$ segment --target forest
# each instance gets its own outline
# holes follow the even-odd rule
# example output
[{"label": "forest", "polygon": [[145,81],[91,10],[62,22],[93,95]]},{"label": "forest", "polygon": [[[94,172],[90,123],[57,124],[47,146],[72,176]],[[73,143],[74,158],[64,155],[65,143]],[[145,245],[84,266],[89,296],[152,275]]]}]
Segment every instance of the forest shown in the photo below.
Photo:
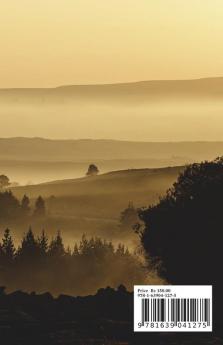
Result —
[{"label": "forest", "polygon": [[97,291],[100,287],[107,286],[116,287],[122,283],[131,290],[134,283],[139,282],[143,284],[146,282],[146,269],[143,265],[137,252],[131,254],[127,248],[122,243],[115,246],[112,243],[97,237],[87,238],[84,234],[79,243],[76,243],[72,246],[65,248],[61,234],[58,232],[55,237],[49,240],[44,230],[39,237],[35,237],[31,227],[24,235],[17,249],[15,248],[9,228],[5,230],[3,238],[0,244],[0,272],[1,280],[0,284],[6,286],[8,291],[20,289],[24,291],[35,291],[41,293],[48,291],[55,295],[61,294],[80,295],[86,295]]}]

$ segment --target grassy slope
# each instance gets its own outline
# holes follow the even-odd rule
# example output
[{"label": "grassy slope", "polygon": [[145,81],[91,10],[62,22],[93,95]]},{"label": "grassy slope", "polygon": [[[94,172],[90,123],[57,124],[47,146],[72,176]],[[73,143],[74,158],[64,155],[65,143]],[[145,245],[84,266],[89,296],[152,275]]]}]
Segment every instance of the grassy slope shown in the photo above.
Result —
[{"label": "grassy slope", "polygon": [[[56,230],[61,229],[66,243],[73,244],[74,240],[78,240],[83,233],[90,235],[97,235],[115,241],[123,241],[130,246],[136,240],[131,229],[126,233],[121,233],[118,226],[119,222],[120,212],[127,207],[130,200],[137,207],[147,206],[157,201],[160,195],[164,194],[167,189],[171,186],[176,179],[179,171],[183,170],[183,167],[171,167],[173,168],[145,169],[116,171],[93,177],[88,177],[76,179],[56,181],[37,185],[20,187],[13,188],[13,192],[19,199],[26,193],[33,201],[38,195],[42,195],[46,200],[49,213],[46,219],[40,221],[28,220],[27,224],[23,224],[22,226],[12,225],[12,229],[15,229],[17,238],[19,238],[26,228],[31,224],[36,232],[44,228],[50,235],[55,234]],[[47,198],[53,195],[56,197],[53,201]]]},{"label": "grassy slope", "polygon": [[60,204],[66,206],[61,209],[61,214],[74,214],[84,216],[111,217],[118,216],[119,212],[127,205],[129,201],[133,201],[138,206],[144,206],[156,201],[160,195],[164,193],[173,183],[182,167],[175,167],[171,168],[151,169],[126,170],[118,171],[108,173],[93,177],[87,177],[76,179],[57,181],[36,185],[13,188],[13,192],[20,198],[26,193],[30,198],[36,198],[39,194],[46,198],[53,195]]},{"label": "grassy slope", "polygon": [[[167,159],[123,159],[99,160],[97,159],[78,162],[66,161],[68,162],[48,161],[10,160],[0,160],[0,174],[6,174],[12,182],[17,182],[21,185],[32,184],[38,184],[50,181],[83,177],[86,173],[89,163],[93,162],[98,166],[101,173],[105,173],[116,170],[123,170],[131,168],[133,169],[152,168],[159,168],[169,166],[175,166],[184,165],[186,160],[179,157],[175,157]],[[190,163],[189,159],[186,163]]]}]

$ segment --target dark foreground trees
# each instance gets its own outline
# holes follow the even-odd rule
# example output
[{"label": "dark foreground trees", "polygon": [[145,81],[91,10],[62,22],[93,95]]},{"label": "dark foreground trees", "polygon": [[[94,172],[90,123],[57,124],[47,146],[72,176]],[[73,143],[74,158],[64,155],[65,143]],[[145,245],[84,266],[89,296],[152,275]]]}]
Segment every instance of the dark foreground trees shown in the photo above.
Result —
[{"label": "dark foreground trees", "polygon": [[[76,297],[65,295],[61,295],[56,298],[49,293],[37,294],[33,292],[29,294],[21,291],[15,291],[11,293],[5,293],[4,289],[0,287],[0,333],[1,345],[12,345],[16,344],[29,345],[83,344],[88,345],[104,345],[129,344],[129,341],[133,334],[132,330],[133,300],[132,293],[127,291],[121,286],[117,289],[107,288],[99,290],[95,295],[83,297]],[[141,340],[136,343],[142,345]]]},{"label": "dark foreground trees", "polygon": [[63,242],[60,232],[50,241],[44,231],[38,236],[35,237],[31,227],[25,234],[17,250],[15,248],[9,230],[6,230],[0,245],[0,285],[5,286],[10,290],[17,290],[43,292],[49,291],[54,294],[66,293],[72,295],[77,294],[84,295],[95,292],[97,289],[108,285],[114,287],[123,284],[128,288],[132,289],[134,283],[145,283],[146,271],[141,265],[137,257],[129,252],[127,248],[120,244],[116,247],[110,242],[105,241],[99,238],[93,238],[87,239],[84,235],[80,242],[75,244],[73,248],[65,248]]},{"label": "dark foreground trees", "polygon": [[180,175],[177,181],[157,205],[144,209],[140,211],[140,218],[145,222],[145,229],[141,235],[142,243],[146,252],[152,259],[153,263],[159,266],[160,274],[170,282],[176,284],[209,284],[214,285],[215,289],[221,289],[223,285],[222,271],[223,253],[222,247],[223,219],[223,159],[218,157],[215,161],[189,165]]}]

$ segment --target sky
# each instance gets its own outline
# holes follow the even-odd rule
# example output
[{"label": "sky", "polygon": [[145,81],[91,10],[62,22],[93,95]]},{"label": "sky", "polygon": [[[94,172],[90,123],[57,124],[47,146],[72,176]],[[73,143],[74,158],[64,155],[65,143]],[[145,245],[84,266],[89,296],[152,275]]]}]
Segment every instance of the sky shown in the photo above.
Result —
[{"label": "sky", "polygon": [[223,0],[61,0],[8,0],[0,2],[0,88],[29,87],[51,87],[70,84],[87,84],[128,82],[142,80],[165,79],[188,79],[213,76],[223,76],[223,47],[222,43],[223,31]]}]

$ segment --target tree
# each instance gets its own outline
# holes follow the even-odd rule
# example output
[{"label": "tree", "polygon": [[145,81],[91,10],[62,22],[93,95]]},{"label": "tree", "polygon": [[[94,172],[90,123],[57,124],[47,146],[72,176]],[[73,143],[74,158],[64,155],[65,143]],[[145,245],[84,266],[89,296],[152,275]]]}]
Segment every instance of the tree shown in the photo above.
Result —
[{"label": "tree", "polygon": [[44,258],[47,254],[48,248],[48,237],[46,235],[45,231],[43,230],[40,237],[39,236],[37,240],[40,251],[40,253]]},{"label": "tree", "polygon": [[60,231],[58,231],[56,238],[52,239],[52,240],[49,246],[49,251],[48,253],[50,257],[56,258],[60,258],[64,256],[65,255],[65,251],[62,237],[61,236]]},{"label": "tree", "polygon": [[30,212],[30,199],[25,195],[24,194],[22,201],[21,200],[21,205],[22,215],[24,216],[28,216]]},{"label": "tree", "polygon": [[10,181],[8,177],[5,175],[0,175],[0,188],[2,189],[9,186],[10,185]]},{"label": "tree", "polygon": [[44,217],[46,214],[46,210],[45,203],[44,199],[40,196],[39,196],[36,201],[35,203],[34,216],[39,217]]},{"label": "tree", "polygon": [[37,240],[36,240],[31,227],[30,227],[26,234],[24,236],[21,243],[21,246],[18,251],[18,255],[21,260],[22,258],[24,262],[29,265],[32,266],[33,262],[38,260],[38,259],[40,255],[40,249]]},{"label": "tree", "polygon": [[21,209],[19,201],[18,201],[12,193],[11,191],[5,191],[0,193],[0,218],[6,220],[19,217],[21,213]]},{"label": "tree", "polygon": [[14,258],[15,253],[15,249],[14,244],[12,238],[10,234],[10,230],[8,229],[6,229],[3,236],[1,249],[4,256],[7,262],[11,262]]},{"label": "tree", "polygon": [[128,230],[132,228],[135,224],[139,222],[139,219],[137,210],[134,206],[132,202],[129,202],[129,204],[127,208],[121,213],[120,221],[120,225],[121,229],[126,230]]},{"label": "tree", "polygon": [[88,170],[86,174],[88,176],[94,176],[98,174],[99,172],[99,171],[98,167],[94,164],[90,164],[88,168]]},{"label": "tree", "polygon": [[[59,231],[48,247],[48,238],[43,230],[37,240],[31,228],[23,236],[20,247],[15,251],[9,230],[6,230],[2,242],[0,240],[0,274],[1,284],[11,290],[20,290],[40,292],[46,291],[50,291],[55,294],[67,293],[74,294],[88,294],[101,286],[117,286],[122,283],[131,289],[134,282],[141,283],[145,282],[146,271],[143,268],[137,258],[133,255],[121,244],[116,250],[112,243],[97,237],[87,239],[84,235],[79,244],[75,244],[73,253],[69,247],[65,250],[62,238]],[[14,258],[7,262],[5,253],[8,253],[9,258]],[[124,293],[125,289],[121,287],[117,290]]]},{"label": "tree", "polygon": [[168,281],[174,284],[198,284],[196,285],[209,284],[213,285],[220,290],[223,286],[223,280],[219,264],[223,261],[222,240],[222,228],[223,224],[222,217],[223,193],[223,158],[219,158],[211,162],[205,162],[198,164],[189,165],[184,172],[180,174],[176,183],[156,205],[140,211],[140,218],[145,222],[145,229],[140,234],[143,246],[153,264],[159,269],[159,273]]}]

